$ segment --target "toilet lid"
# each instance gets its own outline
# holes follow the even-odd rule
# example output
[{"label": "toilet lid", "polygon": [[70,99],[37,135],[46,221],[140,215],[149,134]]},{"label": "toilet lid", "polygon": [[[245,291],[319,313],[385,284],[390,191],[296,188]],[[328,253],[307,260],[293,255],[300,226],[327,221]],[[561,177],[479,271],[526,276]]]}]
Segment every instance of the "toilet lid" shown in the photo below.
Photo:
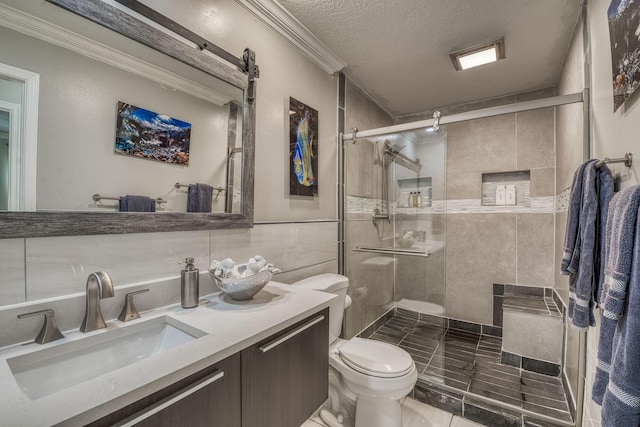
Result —
[{"label": "toilet lid", "polygon": [[396,377],[404,375],[413,369],[413,361],[407,352],[395,346],[390,344],[372,340],[359,338],[353,338],[339,348],[339,354],[342,360],[349,366],[359,372],[373,376],[382,377]]}]

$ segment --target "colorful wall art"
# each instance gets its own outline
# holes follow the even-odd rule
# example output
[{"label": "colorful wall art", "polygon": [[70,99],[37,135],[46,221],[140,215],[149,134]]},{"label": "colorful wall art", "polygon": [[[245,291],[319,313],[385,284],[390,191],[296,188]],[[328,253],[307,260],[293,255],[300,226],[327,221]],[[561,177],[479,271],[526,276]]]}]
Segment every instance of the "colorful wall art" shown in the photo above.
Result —
[{"label": "colorful wall art", "polygon": [[612,76],[614,107],[614,113],[640,85],[640,41],[638,37],[638,28],[640,28],[640,3],[632,0],[612,0],[607,13],[608,17],[612,59]]},{"label": "colorful wall art", "polygon": [[313,196],[318,196],[318,178],[317,174],[318,164],[318,111],[293,98],[290,98],[289,114],[290,116],[290,150],[289,154],[290,160],[290,195]]},{"label": "colorful wall art", "polygon": [[183,121],[122,102],[118,102],[115,152],[119,154],[137,157],[169,163],[188,166],[190,145],[191,124]]}]

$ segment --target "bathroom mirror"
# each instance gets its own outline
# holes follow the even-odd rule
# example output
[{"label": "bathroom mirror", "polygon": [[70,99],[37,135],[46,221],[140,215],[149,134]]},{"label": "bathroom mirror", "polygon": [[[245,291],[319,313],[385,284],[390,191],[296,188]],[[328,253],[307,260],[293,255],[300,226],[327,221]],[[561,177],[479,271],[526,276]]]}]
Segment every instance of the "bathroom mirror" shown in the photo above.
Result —
[{"label": "bathroom mirror", "polygon": [[[26,202],[1,204],[6,210],[0,213],[0,238],[124,233],[250,227],[253,221],[254,124],[255,120],[254,82],[255,57],[249,49],[239,58],[211,45],[204,50],[118,3],[95,0],[46,0],[61,7],[50,11],[46,21],[30,14],[30,7],[39,14],[37,5],[21,5],[19,10],[0,3],[0,82],[20,83],[20,70],[36,74],[41,89],[36,89],[37,143],[17,150],[22,153],[32,151],[37,161],[16,174],[36,185],[23,185]],[[212,213],[186,213],[188,185],[203,183],[213,186]],[[125,195],[144,195],[156,200],[156,212],[118,212],[119,198]],[[33,111],[33,99],[24,87],[22,99],[17,102],[19,111]],[[8,153],[1,166],[3,175],[13,165]],[[11,189],[0,177],[6,193]],[[135,6],[137,2],[120,2]]]}]

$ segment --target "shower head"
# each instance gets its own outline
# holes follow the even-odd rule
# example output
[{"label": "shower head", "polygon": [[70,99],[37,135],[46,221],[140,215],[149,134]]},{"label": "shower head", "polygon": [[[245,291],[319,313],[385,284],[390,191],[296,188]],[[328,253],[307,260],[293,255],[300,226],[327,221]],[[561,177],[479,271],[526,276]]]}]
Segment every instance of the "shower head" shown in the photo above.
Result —
[{"label": "shower head", "polygon": [[398,144],[392,143],[390,143],[389,140],[385,140],[384,143],[384,150],[386,154],[390,156],[392,161],[406,146],[402,146],[396,149],[397,145]]}]

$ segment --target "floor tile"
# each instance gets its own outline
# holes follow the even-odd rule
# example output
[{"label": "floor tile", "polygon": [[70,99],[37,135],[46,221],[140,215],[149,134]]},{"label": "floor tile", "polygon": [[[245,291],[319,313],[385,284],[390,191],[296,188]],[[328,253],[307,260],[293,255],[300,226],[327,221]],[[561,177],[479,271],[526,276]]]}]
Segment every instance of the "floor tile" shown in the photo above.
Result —
[{"label": "floor tile", "polygon": [[469,381],[460,381],[432,372],[428,372],[426,371],[420,375],[419,379],[424,379],[434,384],[444,385],[450,387],[454,388],[461,391],[467,391],[469,383]]},{"label": "floor tile", "polygon": [[542,414],[562,420],[567,421],[571,421],[571,417],[567,411],[562,411],[551,409],[547,407],[541,406],[526,402],[523,402],[523,408],[530,411],[537,413]]},{"label": "floor tile", "polygon": [[304,425],[300,427],[328,427],[326,423],[321,419],[319,414],[321,409],[322,409],[322,405],[310,416],[308,421],[312,421],[316,424],[309,424],[308,426],[303,424]]},{"label": "floor tile", "polygon": [[481,381],[476,378],[475,377],[472,381],[471,387],[476,390],[482,390],[488,392],[502,395],[510,398],[517,402],[515,405],[520,406],[521,399],[522,395],[519,389],[515,389],[511,387],[507,387],[493,383]]},{"label": "floor tile", "polygon": [[444,390],[439,390],[434,382],[418,378],[413,395],[414,399],[419,401],[446,411],[455,415],[462,415],[462,402],[463,396],[462,392],[458,393]]},{"label": "floor tile", "polygon": [[531,395],[525,394],[523,400],[524,402],[528,402],[534,404],[559,410],[564,411],[568,411],[568,407],[566,401],[550,398]]},{"label": "floor tile", "polygon": [[473,381],[480,381],[493,384],[520,392],[522,392],[522,385],[518,377],[514,376],[510,376],[498,377],[492,375],[488,375],[484,373],[476,371],[474,374]]},{"label": "floor tile", "polygon": [[452,414],[440,409],[424,404],[413,399],[407,398],[402,407],[403,427],[449,427],[454,414]]},{"label": "floor tile", "polygon": [[[521,426],[522,415],[516,408],[522,408],[537,413],[554,417],[560,420],[571,420],[564,389],[560,378],[528,371],[502,363],[502,338],[455,329],[448,329],[419,322],[415,325],[415,316],[408,315],[403,318],[392,318],[374,334],[375,338],[398,345],[414,357],[420,375],[413,394],[415,399],[455,415],[450,426],[479,426],[474,421],[490,425]],[[524,309],[542,309],[546,302],[541,300],[535,301],[524,298],[521,305]],[[494,400],[494,404],[481,403],[480,396]],[[419,423],[415,425],[434,425]],[[508,410],[504,403],[510,405]],[[463,414],[467,419],[460,418]],[[404,427],[412,426],[405,423]]]},{"label": "floor tile", "polygon": [[457,381],[464,382],[468,384],[471,380],[471,372],[464,371],[460,371],[454,372],[443,369],[436,368],[432,366],[428,366],[424,373],[427,375],[432,375]]},{"label": "floor tile", "polygon": [[534,396],[563,401],[566,402],[566,398],[565,396],[564,389],[552,388],[541,389],[539,388],[533,388],[529,386],[522,384],[522,391],[524,396]]},{"label": "floor tile", "polygon": [[518,407],[520,407],[522,403],[519,398],[503,394],[495,390],[484,388],[476,384],[471,384],[469,390],[470,392],[480,396],[483,396],[494,400],[512,405]]}]

